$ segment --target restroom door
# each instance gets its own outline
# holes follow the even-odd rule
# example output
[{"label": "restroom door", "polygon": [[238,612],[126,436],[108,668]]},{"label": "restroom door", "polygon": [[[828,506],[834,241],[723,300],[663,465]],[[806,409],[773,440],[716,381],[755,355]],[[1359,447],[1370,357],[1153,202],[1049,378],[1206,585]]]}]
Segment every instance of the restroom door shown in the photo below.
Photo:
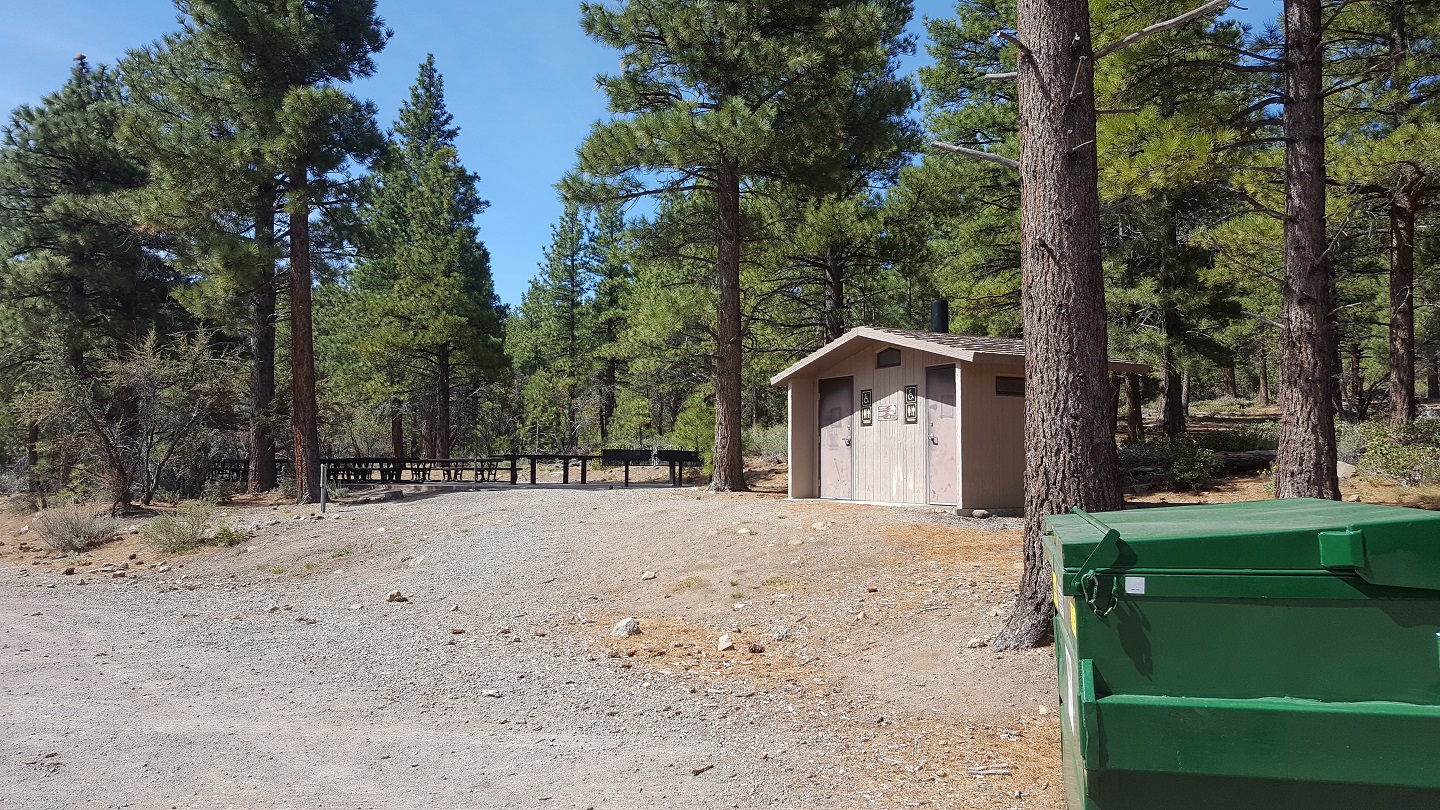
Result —
[{"label": "restroom door", "polygon": [[819,380],[820,404],[820,498],[847,499],[853,498],[853,430],[854,408],[853,376]]},{"label": "restroom door", "polygon": [[928,487],[929,503],[954,505],[958,503],[956,396],[956,369],[953,365],[926,368],[926,409],[927,425]]}]

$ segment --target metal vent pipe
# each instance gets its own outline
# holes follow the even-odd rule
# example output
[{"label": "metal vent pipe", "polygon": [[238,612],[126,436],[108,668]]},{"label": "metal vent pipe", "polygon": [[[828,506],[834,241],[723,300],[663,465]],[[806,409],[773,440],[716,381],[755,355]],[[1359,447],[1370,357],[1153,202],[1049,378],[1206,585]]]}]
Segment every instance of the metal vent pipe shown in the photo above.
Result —
[{"label": "metal vent pipe", "polygon": [[930,307],[930,331],[940,333],[949,333],[949,322],[950,318],[949,313],[948,301],[944,300],[932,300]]}]

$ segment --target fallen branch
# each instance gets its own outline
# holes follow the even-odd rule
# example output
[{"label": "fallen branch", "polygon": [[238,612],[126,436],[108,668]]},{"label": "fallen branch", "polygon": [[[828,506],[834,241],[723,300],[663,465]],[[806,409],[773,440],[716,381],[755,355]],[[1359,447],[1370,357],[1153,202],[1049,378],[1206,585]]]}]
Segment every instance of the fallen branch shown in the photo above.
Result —
[{"label": "fallen branch", "polygon": [[931,146],[947,151],[1008,167],[1017,170],[1021,167],[1019,162],[1004,156],[968,148],[945,142],[933,141]]},{"label": "fallen branch", "polygon": [[1094,52],[1093,57],[1097,60],[1122,49],[1149,36],[1176,28],[1214,11],[1228,8],[1231,4],[1231,0],[1212,0],[1199,7],[1169,20],[1154,24]]}]

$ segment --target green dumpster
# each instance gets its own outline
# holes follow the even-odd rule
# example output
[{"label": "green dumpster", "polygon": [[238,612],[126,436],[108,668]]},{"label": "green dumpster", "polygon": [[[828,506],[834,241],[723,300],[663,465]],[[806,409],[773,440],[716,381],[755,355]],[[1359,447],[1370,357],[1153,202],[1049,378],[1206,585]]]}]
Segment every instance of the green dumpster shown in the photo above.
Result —
[{"label": "green dumpster", "polygon": [[1059,674],[1065,789],[1070,810],[1240,810],[1248,808],[1437,808],[1440,800],[1440,512],[1309,499],[1282,500],[1048,517],[1044,551],[1054,571],[1056,652]]}]

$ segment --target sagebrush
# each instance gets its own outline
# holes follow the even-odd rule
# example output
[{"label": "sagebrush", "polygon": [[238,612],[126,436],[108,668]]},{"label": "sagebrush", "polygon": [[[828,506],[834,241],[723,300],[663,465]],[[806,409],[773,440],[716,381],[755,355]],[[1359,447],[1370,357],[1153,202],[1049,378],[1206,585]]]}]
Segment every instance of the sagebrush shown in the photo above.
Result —
[{"label": "sagebrush", "polygon": [[39,537],[53,550],[64,553],[76,553],[90,550],[112,538],[118,530],[118,522],[105,510],[92,504],[79,503],[56,507],[40,512],[37,520]]}]

